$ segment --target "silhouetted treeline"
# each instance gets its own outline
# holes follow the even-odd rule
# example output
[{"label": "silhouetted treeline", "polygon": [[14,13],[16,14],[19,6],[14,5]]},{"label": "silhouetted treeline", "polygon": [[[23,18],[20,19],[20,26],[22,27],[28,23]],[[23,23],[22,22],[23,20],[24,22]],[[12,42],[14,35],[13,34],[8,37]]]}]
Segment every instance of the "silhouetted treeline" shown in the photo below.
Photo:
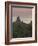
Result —
[{"label": "silhouetted treeline", "polygon": [[32,37],[32,21],[28,24],[27,24],[22,21],[21,21],[19,17],[18,16],[16,22],[13,22],[12,25],[12,30],[13,28],[12,33],[13,38],[19,38],[28,37]]}]

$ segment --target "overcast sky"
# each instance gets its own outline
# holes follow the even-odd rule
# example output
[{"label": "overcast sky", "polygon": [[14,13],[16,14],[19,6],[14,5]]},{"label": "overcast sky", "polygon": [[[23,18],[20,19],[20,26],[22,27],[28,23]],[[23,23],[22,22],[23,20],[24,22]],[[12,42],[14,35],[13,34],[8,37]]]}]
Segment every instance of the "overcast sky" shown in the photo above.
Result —
[{"label": "overcast sky", "polygon": [[30,23],[30,22],[32,19],[32,9],[28,8],[14,8],[16,7],[12,8],[12,12],[13,18],[12,16],[12,21],[16,21],[17,17],[19,16],[21,21],[23,21],[25,23]]}]

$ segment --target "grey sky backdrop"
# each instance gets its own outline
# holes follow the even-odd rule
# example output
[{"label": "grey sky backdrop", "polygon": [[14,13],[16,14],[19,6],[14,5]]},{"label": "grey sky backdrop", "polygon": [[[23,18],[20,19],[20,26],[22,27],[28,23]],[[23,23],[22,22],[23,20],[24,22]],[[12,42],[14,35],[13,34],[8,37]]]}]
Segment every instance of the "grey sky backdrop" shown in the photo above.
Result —
[{"label": "grey sky backdrop", "polygon": [[19,16],[21,21],[23,21],[23,22],[28,24],[28,22],[29,24],[32,19],[32,9],[28,8],[14,8],[16,7],[12,8],[12,13],[13,17],[12,18],[12,22],[16,21],[17,17]]}]

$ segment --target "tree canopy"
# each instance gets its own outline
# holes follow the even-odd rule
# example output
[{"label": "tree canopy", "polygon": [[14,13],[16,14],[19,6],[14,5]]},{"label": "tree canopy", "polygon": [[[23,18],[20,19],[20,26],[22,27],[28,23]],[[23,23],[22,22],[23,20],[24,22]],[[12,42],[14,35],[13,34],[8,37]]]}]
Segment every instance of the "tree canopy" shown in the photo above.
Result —
[{"label": "tree canopy", "polygon": [[18,16],[16,21],[12,23],[12,27],[13,25],[12,29],[13,27],[12,34],[13,38],[19,38],[28,37],[32,37],[32,21],[28,24],[27,24],[20,20],[20,17]]}]

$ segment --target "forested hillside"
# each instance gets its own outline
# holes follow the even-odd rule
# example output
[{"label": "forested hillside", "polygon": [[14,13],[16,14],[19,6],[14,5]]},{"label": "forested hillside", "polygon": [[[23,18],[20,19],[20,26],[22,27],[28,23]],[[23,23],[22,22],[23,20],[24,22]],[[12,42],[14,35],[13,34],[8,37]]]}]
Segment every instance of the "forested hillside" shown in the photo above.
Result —
[{"label": "forested hillside", "polygon": [[32,21],[28,24],[27,24],[22,21],[21,21],[19,17],[18,16],[16,21],[12,23],[13,29],[12,34],[13,38],[19,38],[28,37],[32,37]]}]

